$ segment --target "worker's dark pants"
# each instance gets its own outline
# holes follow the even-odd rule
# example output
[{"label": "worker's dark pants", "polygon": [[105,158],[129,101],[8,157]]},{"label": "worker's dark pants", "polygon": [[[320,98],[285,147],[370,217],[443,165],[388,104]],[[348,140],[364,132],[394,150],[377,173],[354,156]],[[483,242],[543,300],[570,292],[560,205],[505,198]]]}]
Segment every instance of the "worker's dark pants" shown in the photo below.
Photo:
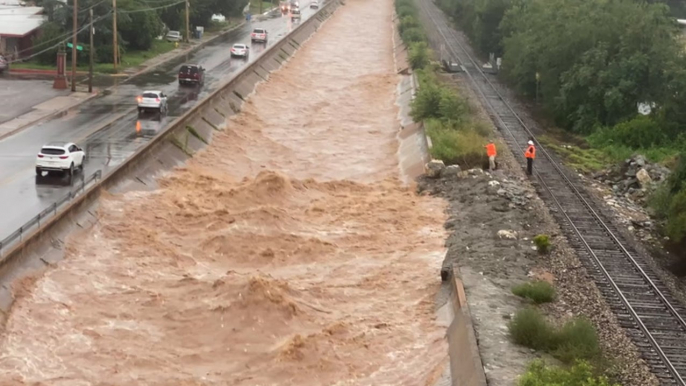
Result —
[{"label": "worker's dark pants", "polygon": [[527,173],[528,175],[532,175],[533,163],[533,159],[531,158],[527,158]]}]

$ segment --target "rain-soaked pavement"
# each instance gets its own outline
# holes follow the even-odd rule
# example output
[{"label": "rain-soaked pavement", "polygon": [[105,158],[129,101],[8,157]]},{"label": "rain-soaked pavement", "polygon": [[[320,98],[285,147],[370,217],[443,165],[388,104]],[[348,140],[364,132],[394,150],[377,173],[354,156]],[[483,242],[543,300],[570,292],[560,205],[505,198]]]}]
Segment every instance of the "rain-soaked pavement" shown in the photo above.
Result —
[{"label": "rain-soaked pavement", "polygon": [[[254,60],[266,47],[275,43],[296,26],[288,17],[280,17],[249,23],[191,54],[165,64],[156,70],[123,82],[104,95],[87,102],[57,118],[28,128],[15,135],[0,141],[0,200],[3,204],[3,215],[0,219],[0,240],[5,238],[37,214],[66,195],[72,189],[72,184],[65,178],[37,178],[35,172],[35,156],[43,144],[53,141],[64,141],[75,142],[84,148],[88,157],[82,174],[86,177],[99,170],[106,174],[155,136],[167,125],[217,88],[222,80],[235,73],[246,65],[246,60],[238,58],[231,59],[227,52],[234,43],[247,43],[251,49],[250,61]],[[152,89],[164,91],[169,97],[169,113],[163,117],[144,115],[141,119],[141,133],[136,133],[135,97],[143,91]],[[206,69],[206,78],[204,87],[180,87],[175,77],[181,63],[198,63]],[[251,44],[249,35],[256,26],[266,28],[270,36],[268,45],[257,43]],[[302,2],[302,21],[310,17],[316,11],[309,8],[309,2]]]}]

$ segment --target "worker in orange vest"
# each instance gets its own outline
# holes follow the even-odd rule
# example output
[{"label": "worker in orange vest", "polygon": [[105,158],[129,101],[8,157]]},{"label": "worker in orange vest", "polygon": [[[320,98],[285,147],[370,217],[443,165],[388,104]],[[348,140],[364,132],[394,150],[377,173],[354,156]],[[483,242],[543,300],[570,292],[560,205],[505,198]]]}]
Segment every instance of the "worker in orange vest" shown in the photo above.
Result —
[{"label": "worker in orange vest", "polygon": [[528,143],[528,147],[525,153],[525,157],[527,160],[527,173],[528,175],[532,175],[533,170],[533,162],[535,158],[535,154],[536,152],[533,140],[529,140]]},{"label": "worker in orange vest", "polygon": [[496,147],[493,140],[491,139],[487,145],[485,146],[487,154],[489,161],[489,170],[491,171],[495,170],[496,166],[495,162],[495,158],[497,154]]}]

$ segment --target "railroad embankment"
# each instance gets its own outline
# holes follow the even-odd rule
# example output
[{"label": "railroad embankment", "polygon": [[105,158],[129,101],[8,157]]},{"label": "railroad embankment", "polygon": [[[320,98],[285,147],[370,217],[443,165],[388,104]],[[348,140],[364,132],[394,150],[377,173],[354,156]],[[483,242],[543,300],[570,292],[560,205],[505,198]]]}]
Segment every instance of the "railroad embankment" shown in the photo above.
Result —
[{"label": "railroad embankment", "polygon": [[[573,249],[568,245],[565,234],[549,211],[547,203],[540,199],[536,189],[522,171],[519,145],[506,135],[505,126],[517,120],[502,118],[491,110],[498,96],[483,93],[479,88],[490,85],[485,81],[472,79],[462,73],[441,78],[479,110],[478,114],[485,123],[495,119],[500,132],[491,124],[490,133],[500,139],[498,150],[498,170],[492,173],[472,169],[456,173],[454,168],[439,170],[435,179],[425,178],[420,185],[422,189],[445,198],[450,202],[449,219],[445,226],[453,233],[448,241],[449,251],[445,263],[459,266],[474,324],[489,385],[510,385],[529,380],[552,383],[600,370],[625,385],[649,385],[657,382],[625,332]],[[461,36],[457,33],[445,30],[447,24],[433,4],[422,1],[421,13],[412,14],[408,8],[406,16],[416,17],[425,27],[420,38],[432,44],[437,55]],[[582,366],[573,368],[571,372],[560,369],[541,367],[538,363],[530,365],[535,358],[551,354],[556,360],[569,363],[581,358],[591,364],[591,368]],[[534,301],[528,297],[539,299],[536,288],[546,288],[554,294],[544,301]],[[522,284],[531,283],[535,290],[522,290]],[[536,325],[537,329],[518,329],[522,325]],[[463,50],[456,54],[463,60],[469,53]],[[460,160],[445,158],[446,163],[460,164]],[[468,63],[469,70],[475,73],[478,65]],[[531,334],[533,340],[522,339],[521,333]],[[467,161],[462,169],[472,166]],[[532,303],[541,303],[532,309]],[[615,358],[609,362],[602,358]],[[480,157],[485,161],[484,150]]]}]

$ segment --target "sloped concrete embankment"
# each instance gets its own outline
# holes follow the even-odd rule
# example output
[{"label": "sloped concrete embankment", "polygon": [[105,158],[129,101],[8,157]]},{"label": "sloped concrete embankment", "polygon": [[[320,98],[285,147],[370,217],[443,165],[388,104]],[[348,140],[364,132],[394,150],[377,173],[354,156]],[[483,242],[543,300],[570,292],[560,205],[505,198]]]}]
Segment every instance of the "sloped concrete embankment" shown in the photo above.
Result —
[{"label": "sloped concrete embankment", "polygon": [[268,79],[270,73],[280,68],[319,28],[341,4],[339,0],[328,0],[321,7],[319,12],[293,29],[290,34],[261,54],[254,63],[232,78],[182,116],[173,121],[164,131],[111,172],[103,177],[99,184],[91,186],[61,211],[11,250],[5,252],[0,260],[0,292],[0,310],[8,310],[12,302],[12,296],[9,285],[16,279],[61,259],[63,240],[69,233],[88,228],[91,223],[98,222],[93,210],[97,204],[97,200],[104,190],[120,191],[126,189],[149,189],[154,186],[156,175],[181,164],[199,150],[203,148],[210,142],[215,131],[224,129],[228,117],[240,111],[242,105],[254,90],[257,84]]},{"label": "sloped concrete embankment", "polygon": [[[449,323],[447,334],[449,346],[450,374],[452,386],[486,386],[487,382],[469,309],[463,284],[460,278],[459,269],[455,267],[448,267],[442,272],[443,284],[448,286],[449,300],[447,306],[447,316]],[[398,86],[399,119],[402,124],[398,135],[399,141],[399,156],[401,171],[405,179],[413,179],[424,173],[426,163],[432,159],[429,153],[431,146],[430,140],[426,134],[422,123],[414,122],[410,115],[410,106],[417,89],[417,81],[408,64],[407,47],[403,44],[399,35],[396,21],[394,32],[394,56],[397,73],[402,76]]]},{"label": "sloped concrete embankment", "polygon": [[414,96],[416,88],[416,77],[409,67],[407,50],[400,37],[397,26],[398,22],[397,17],[393,34],[394,56],[396,71],[401,77],[397,90],[398,96],[397,103],[399,107],[399,119],[401,126],[398,135],[399,145],[398,156],[402,176],[406,183],[424,173],[424,165],[430,160],[429,151],[429,143],[425,134],[423,124],[414,122],[410,115],[410,104]]}]

